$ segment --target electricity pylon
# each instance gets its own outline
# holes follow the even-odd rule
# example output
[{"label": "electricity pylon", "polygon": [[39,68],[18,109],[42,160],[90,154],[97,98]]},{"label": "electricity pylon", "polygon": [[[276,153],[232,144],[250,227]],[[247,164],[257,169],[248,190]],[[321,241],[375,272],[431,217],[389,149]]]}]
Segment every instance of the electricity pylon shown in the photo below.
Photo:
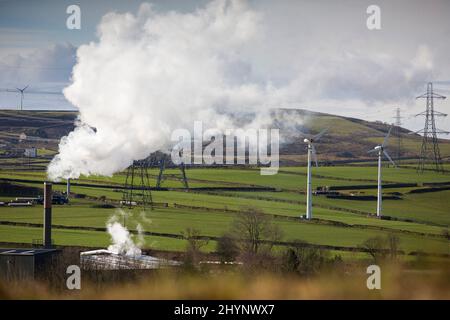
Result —
[{"label": "electricity pylon", "polygon": [[131,166],[127,170],[127,171],[123,193],[122,205],[132,208],[134,206],[142,206],[144,211],[148,208],[153,209],[153,204],[151,192],[150,187],[150,181],[148,173],[148,162],[145,160],[135,160]]},{"label": "electricity pylon", "polygon": [[427,85],[427,92],[417,97],[416,99],[422,98],[426,99],[426,110],[423,112],[416,115],[416,116],[423,115],[425,116],[425,122],[424,129],[418,131],[415,133],[422,133],[423,135],[420,156],[419,163],[417,169],[418,172],[422,173],[429,162],[433,165],[435,170],[439,172],[444,172],[438,141],[437,134],[448,134],[449,132],[437,129],[435,122],[435,116],[446,116],[448,115],[434,110],[434,99],[445,99],[446,97],[438,94],[433,91],[433,85],[430,81]]}]

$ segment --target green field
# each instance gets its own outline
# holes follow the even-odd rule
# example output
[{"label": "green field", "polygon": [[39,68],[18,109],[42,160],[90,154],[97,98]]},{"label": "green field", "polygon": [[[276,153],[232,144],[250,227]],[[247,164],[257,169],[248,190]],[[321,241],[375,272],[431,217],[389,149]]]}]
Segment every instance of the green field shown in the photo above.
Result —
[{"label": "green field", "polygon": [[[409,193],[413,190],[427,188],[422,184],[450,182],[450,176],[428,172],[418,175],[413,168],[383,168],[384,183],[415,183],[415,187],[383,189],[386,196],[395,192],[402,200],[387,200],[383,201],[384,215],[391,216],[396,220],[382,220],[367,216],[375,211],[376,201],[333,199],[318,195],[313,198],[315,220],[308,222],[298,218],[305,210],[305,194],[306,177],[304,167],[282,167],[279,174],[272,176],[261,176],[256,168],[212,168],[192,169],[187,171],[191,189],[188,193],[181,189],[183,184],[177,179],[178,169],[168,169],[163,186],[180,189],[169,191],[152,191],[154,203],[167,203],[167,208],[160,207],[144,212],[137,208],[131,210],[125,209],[129,214],[124,224],[131,230],[135,230],[138,223],[142,225],[145,231],[169,236],[145,235],[145,247],[163,250],[178,251],[184,248],[185,240],[178,238],[186,228],[197,228],[203,236],[218,237],[228,231],[236,213],[247,207],[254,207],[273,217],[273,221],[283,232],[283,241],[303,240],[313,244],[351,248],[358,248],[367,238],[395,234],[400,238],[400,249],[407,253],[420,251],[439,254],[449,254],[449,241],[444,235],[450,221],[449,202],[450,190],[421,193]],[[125,174],[118,174],[112,177],[84,177],[73,181],[72,192],[85,198],[72,200],[69,205],[53,206],[54,244],[104,247],[108,246],[109,238],[107,232],[82,230],[86,227],[104,228],[108,219],[118,213],[117,209],[103,209],[95,206],[105,201],[117,205],[122,196],[120,189],[79,186],[75,183],[103,184],[120,186],[124,182]],[[41,228],[28,226],[23,223],[42,223],[42,206],[36,205],[32,207],[0,207],[0,222],[5,223],[13,222],[19,225],[0,225],[0,242],[31,243],[33,239],[41,238]],[[352,190],[352,186],[364,185],[375,186],[376,167],[320,167],[314,169],[314,186],[347,186],[345,192],[356,192],[363,195],[373,195],[377,192],[374,188]],[[39,171],[1,170],[0,178],[25,180],[13,183],[19,186],[41,188],[46,173]],[[276,187],[276,192],[254,191],[195,190],[196,187],[244,187]],[[208,251],[215,251],[215,242],[211,241],[204,249]],[[54,190],[65,191],[65,185],[55,185]],[[157,174],[157,169],[150,169],[152,180]],[[13,199],[12,196],[0,195],[3,201]]]}]

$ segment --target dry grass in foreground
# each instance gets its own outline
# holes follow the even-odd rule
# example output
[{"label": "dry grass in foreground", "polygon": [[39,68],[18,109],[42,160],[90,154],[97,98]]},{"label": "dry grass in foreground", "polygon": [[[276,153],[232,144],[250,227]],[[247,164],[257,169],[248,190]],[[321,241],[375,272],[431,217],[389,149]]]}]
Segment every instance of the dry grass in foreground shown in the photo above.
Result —
[{"label": "dry grass in foreground", "polygon": [[102,283],[90,281],[83,281],[81,290],[53,289],[41,282],[19,283],[0,283],[0,299],[7,299],[450,299],[450,271],[446,269],[427,271],[415,271],[401,270],[394,268],[382,267],[381,290],[368,290],[366,286],[367,275],[364,270],[356,270],[351,273],[330,273],[305,279],[298,276],[284,276],[280,274],[262,274],[255,276],[245,276],[227,272],[218,274],[190,274],[171,271],[159,272],[126,282],[116,283]]}]

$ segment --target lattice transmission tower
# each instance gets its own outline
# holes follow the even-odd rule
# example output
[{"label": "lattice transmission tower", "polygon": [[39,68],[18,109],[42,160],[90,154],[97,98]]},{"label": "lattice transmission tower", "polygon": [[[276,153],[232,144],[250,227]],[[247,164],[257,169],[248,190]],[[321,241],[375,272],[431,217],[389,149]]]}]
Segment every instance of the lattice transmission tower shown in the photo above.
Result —
[{"label": "lattice transmission tower", "polygon": [[435,122],[435,117],[440,116],[446,116],[448,115],[434,110],[434,99],[445,99],[446,97],[438,94],[433,91],[433,85],[430,81],[427,85],[427,92],[417,97],[416,100],[421,98],[426,99],[426,110],[423,112],[416,115],[417,116],[421,115],[425,116],[425,122],[424,129],[418,131],[415,133],[422,133],[423,135],[420,156],[419,163],[417,169],[418,172],[423,172],[427,165],[431,164],[437,172],[444,172],[438,141],[437,134],[448,134],[449,132],[437,129]]},{"label": "lattice transmission tower", "polygon": [[[184,163],[179,164],[181,165],[175,165],[171,160],[171,156],[165,153],[158,151],[151,154],[147,159],[149,166],[154,169],[158,169],[159,172],[156,177],[155,189],[164,189],[163,184],[165,180],[179,180],[182,184],[185,190],[188,191],[189,189],[188,179],[186,175],[186,167]],[[173,169],[178,168],[179,172],[172,170],[169,174],[165,168]]]},{"label": "lattice transmission tower", "polygon": [[152,210],[153,208],[153,202],[150,188],[150,181],[148,171],[149,164],[147,160],[135,160],[131,166],[127,169],[125,182],[123,190],[122,205],[131,208],[137,206],[141,206],[143,210],[149,209]]},{"label": "lattice transmission tower", "polygon": [[[166,166],[166,160],[162,158],[159,162],[159,173],[157,177],[156,188],[160,189],[163,182],[166,178],[165,172]],[[178,176],[174,174],[170,177],[175,178],[181,181],[183,185],[185,190],[189,190],[189,186],[188,181],[186,174],[186,167],[184,163],[182,163],[178,166],[181,174]]]}]

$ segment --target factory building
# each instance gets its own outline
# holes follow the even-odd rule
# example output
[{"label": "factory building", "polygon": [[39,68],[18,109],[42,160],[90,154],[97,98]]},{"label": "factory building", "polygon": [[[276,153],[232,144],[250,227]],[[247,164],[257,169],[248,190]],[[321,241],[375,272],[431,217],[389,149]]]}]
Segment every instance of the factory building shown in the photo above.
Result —
[{"label": "factory building", "polygon": [[44,185],[44,212],[43,217],[44,223],[42,244],[43,248],[35,248],[27,249],[19,248],[11,249],[13,248],[0,249],[0,277],[3,281],[10,280],[18,280],[35,279],[44,273],[48,268],[55,263],[60,250],[54,249],[52,246],[51,228],[52,222],[52,184],[45,182]]},{"label": "factory building", "polygon": [[26,148],[24,151],[24,156],[30,158],[36,158],[37,156],[37,149],[34,147],[30,147],[32,148]]},{"label": "factory building", "polygon": [[48,265],[53,263],[56,258],[55,254],[59,251],[55,249],[0,249],[0,279],[5,281],[20,280],[31,280],[37,278],[47,270]]},{"label": "factory building", "polygon": [[129,256],[121,254],[117,254],[105,249],[98,250],[80,252],[80,262],[83,269],[104,270],[113,270],[136,269],[155,269],[179,266],[181,263],[177,261],[163,259],[147,255]]}]

